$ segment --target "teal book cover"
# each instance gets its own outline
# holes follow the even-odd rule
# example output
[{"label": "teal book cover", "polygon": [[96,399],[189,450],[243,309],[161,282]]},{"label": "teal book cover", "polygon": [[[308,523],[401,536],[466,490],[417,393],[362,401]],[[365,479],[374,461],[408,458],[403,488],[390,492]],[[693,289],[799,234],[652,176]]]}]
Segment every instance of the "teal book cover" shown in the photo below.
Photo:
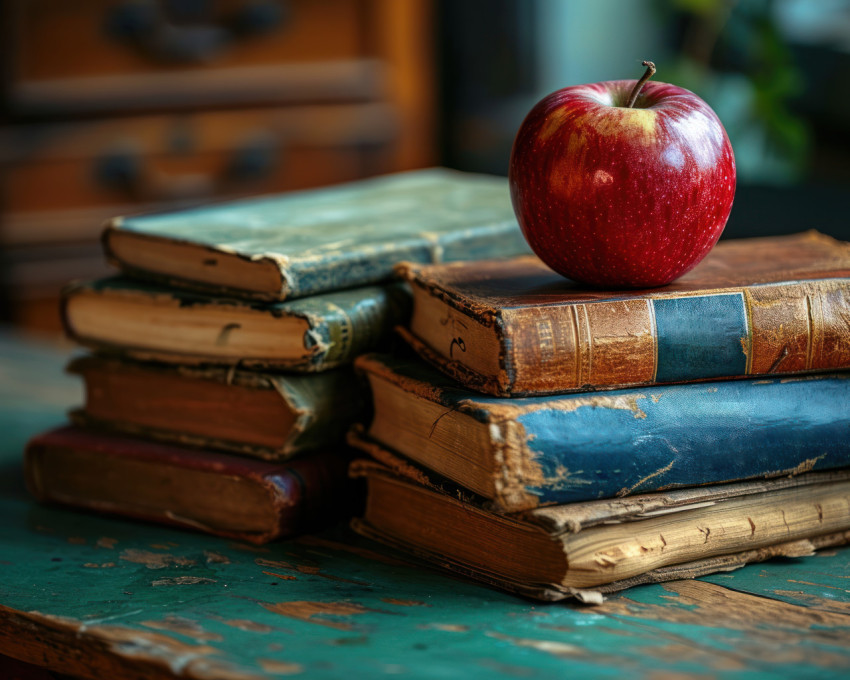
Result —
[{"label": "teal book cover", "polygon": [[500,257],[530,252],[514,217],[506,178],[432,168],[387,175],[340,185],[229,202],[176,211],[114,218],[104,231],[103,244],[107,257],[127,273],[179,286],[249,298],[276,300],[301,297],[389,280],[394,265],[401,261],[427,263]]},{"label": "teal book cover", "polygon": [[409,294],[402,284],[386,286],[368,286],[279,303],[266,303],[203,295],[118,276],[70,285],[63,291],[61,306],[63,325],[69,337],[92,349],[139,359],[172,363],[225,365],[249,368],[272,368],[307,372],[320,371],[349,363],[358,355],[386,346],[392,336],[393,326],[404,321],[409,313]]},{"label": "teal book cover", "polygon": [[367,437],[493,502],[497,508],[509,511],[705,484],[792,475],[807,471],[834,469],[850,465],[850,373],[692,383],[579,394],[503,399],[470,392],[421,362],[387,356],[371,355],[359,358],[354,366],[369,380],[375,413],[365,432]]}]

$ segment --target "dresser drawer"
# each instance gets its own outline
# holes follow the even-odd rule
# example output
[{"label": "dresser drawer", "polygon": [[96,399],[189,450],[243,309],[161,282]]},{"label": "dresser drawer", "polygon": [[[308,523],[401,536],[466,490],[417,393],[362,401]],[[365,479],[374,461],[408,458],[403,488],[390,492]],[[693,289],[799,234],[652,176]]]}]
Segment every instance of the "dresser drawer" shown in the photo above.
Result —
[{"label": "dresser drawer", "polygon": [[353,59],[363,54],[364,22],[359,0],[12,0],[14,80],[21,82],[110,75],[130,76],[148,72],[161,72],[176,69],[205,70],[263,65]]},{"label": "dresser drawer", "polygon": [[98,240],[104,222],[115,215],[160,210],[238,197],[326,185],[435,163],[431,0],[8,0],[0,3],[0,50],[4,63],[0,140],[0,319],[55,331],[58,290],[68,278],[98,276],[104,267]]},{"label": "dresser drawer", "polygon": [[340,182],[393,169],[385,156],[397,137],[396,117],[391,106],[377,103],[208,112],[195,114],[136,117],[51,126],[21,126],[7,131],[7,147],[13,150],[2,180],[7,212],[1,243],[40,242],[48,237],[33,232],[33,225],[46,225],[50,222],[26,217],[56,211],[158,204],[179,201],[202,201],[242,195],[289,190]]},{"label": "dresser drawer", "polygon": [[362,5],[363,0],[112,0],[13,0],[6,14],[8,39],[3,47],[10,66],[7,105],[12,117],[53,117],[209,107],[376,100],[387,97],[385,64],[367,49],[373,14]]}]

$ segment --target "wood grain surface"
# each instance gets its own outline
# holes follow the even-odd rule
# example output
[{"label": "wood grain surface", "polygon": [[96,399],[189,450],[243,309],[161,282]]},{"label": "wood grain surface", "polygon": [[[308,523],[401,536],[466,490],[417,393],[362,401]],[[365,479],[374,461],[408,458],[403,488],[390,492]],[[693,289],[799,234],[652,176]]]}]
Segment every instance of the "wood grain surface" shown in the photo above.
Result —
[{"label": "wood grain surface", "polygon": [[594,606],[533,603],[411,564],[342,527],[317,535],[259,548],[207,536],[36,505],[24,492],[19,463],[23,444],[29,435],[58,423],[81,396],[75,381],[61,373],[66,355],[9,339],[0,343],[0,453],[0,654],[82,678],[209,678],[349,677],[477,678],[626,677],[641,678],[845,678],[850,668],[850,549],[828,550],[811,557],[772,561],[701,579],[634,588]]}]

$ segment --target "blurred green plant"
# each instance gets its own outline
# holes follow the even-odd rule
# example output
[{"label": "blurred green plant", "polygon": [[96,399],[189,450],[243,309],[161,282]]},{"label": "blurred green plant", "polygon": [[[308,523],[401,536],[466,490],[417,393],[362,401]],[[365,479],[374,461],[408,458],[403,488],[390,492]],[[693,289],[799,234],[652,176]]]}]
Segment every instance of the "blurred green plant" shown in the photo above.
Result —
[{"label": "blurred green plant", "polygon": [[665,67],[662,80],[675,83],[698,93],[714,108],[726,128],[735,151],[739,178],[743,182],[781,184],[798,182],[806,172],[810,147],[810,135],[805,121],[793,113],[790,102],[803,91],[803,77],[794,62],[793,53],[779,31],[774,17],[772,0],[668,0],[663,8],[683,25],[683,36],[679,51]]}]

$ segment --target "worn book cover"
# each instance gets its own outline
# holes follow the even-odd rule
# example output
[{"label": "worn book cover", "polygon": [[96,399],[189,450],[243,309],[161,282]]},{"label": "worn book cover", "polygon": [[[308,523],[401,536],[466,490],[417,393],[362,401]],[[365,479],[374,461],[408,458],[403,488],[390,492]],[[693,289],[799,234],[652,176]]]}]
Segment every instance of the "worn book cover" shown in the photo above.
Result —
[{"label": "worn book cover", "polygon": [[815,549],[850,542],[850,472],[844,470],[768,480],[682,489],[617,499],[567,504],[507,515],[487,511],[463,493],[453,494],[444,483],[416,479],[374,461],[358,460],[352,464],[351,475],[367,479],[367,498],[363,516],[352,521],[354,530],[432,563],[512,592],[544,600],[558,600],[574,596],[587,602],[601,602],[602,594],[640,584],[700,576],[777,556],[794,557],[811,554]]},{"label": "worn book cover", "polygon": [[349,426],[364,410],[363,392],[349,366],[313,374],[301,374],[245,370],[220,367],[142,362],[103,356],[83,356],[74,359],[67,367],[68,372],[81,376],[85,384],[85,405],[71,413],[72,422],[85,426],[110,429],[119,432],[199,447],[232,452],[270,460],[283,460],[300,453],[341,443]]},{"label": "worn book cover", "polygon": [[413,284],[414,308],[410,325],[401,331],[419,354],[468,387],[498,396],[519,396],[725,378],[832,370],[850,367],[850,245],[813,231],[795,235],[720,242],[696,268],[668,286],[644,291],[601,291],[570,282],[550,270],[533,255],[509,260],[427,266],[401,265],[398,272]]},{"label": "worn book cover", "polygon": [[177,285],[234,296],[273,300],[301,297],[388,280],[398,261],[431,262],[478,259],[530,252],[513,215],[506,178],[433,168],[394,174],[336,186],[229,202],[165,213],[115,218],[105,229],[103,243],[107,257],[127,272]]},{"label": "worn book cover", "polygon": [[667,385],[602,392],[504,399],[469,391],[422,362],[388,355],[367,355],[357,359],[354,367],[368,379],[375,412],[365,428],[365,437],[486,498],[502,512],[710,483],[794,475],[805,471],[834,469],[850,465],[847,405],[850,401],[850,373]]},{"label": "worn book cover", "polygon": [[83,345],[104,352],[118,353],[138,359],[187,364],[220,364],[256,368],[274,368],[306,372],[320,371],[349,363],[355,356],[382,346],[391,338],[393,325],[404,321],[409,313],[409,293],[403,285],[369,286],[280,303],[263,303],[197,294],[118,276],[70,285],[63,291],[61,309],[64,327],[69,337]]},{"label": "worn book cover", "polygon": [[187,448],[103,432],[89,431],[74,427],[62,427],[38,435],[27,444],[24,464],[28,489],[37,500],[183,527],[260,544],[321,527],[346,516],[353,508],[357,498],[346,472],[350,457],[344,447],[315,453],[279,464],[226,454]]}]

